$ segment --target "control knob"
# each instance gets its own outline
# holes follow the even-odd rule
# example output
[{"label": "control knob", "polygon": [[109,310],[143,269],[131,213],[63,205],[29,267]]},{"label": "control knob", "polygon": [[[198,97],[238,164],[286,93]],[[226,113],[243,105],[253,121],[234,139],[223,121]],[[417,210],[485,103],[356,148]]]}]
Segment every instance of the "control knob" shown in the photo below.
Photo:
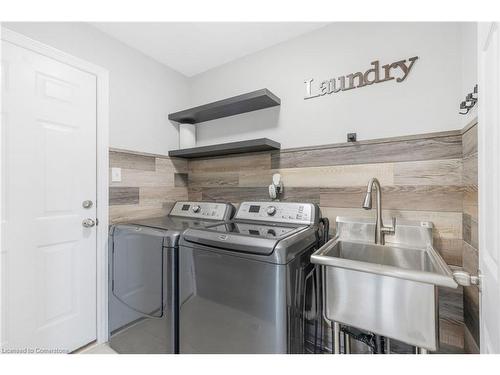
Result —
[{"label": "control knob", "polygon": [[200,212],[201,208],[199,205],[196,205],[192,207],[192,211],[195,213],[196,213]]},{"label": "control knob", "polygon": [[276,233],[275,230],[271,229],[270,228],[267,232],[267,234],[273,237],[276,237]]},{"label": "control knob", "polygon": [[275,215],[276,211],[276,207],[274,206],[268,206],[266,210],[267,214],[270,216],[271,216]]}]

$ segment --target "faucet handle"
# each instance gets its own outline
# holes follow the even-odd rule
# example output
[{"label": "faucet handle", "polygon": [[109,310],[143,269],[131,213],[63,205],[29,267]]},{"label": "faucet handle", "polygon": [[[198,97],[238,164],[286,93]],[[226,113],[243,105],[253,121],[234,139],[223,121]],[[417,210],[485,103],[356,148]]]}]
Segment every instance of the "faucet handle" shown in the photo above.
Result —
[{"label": "faucet handle", "polygon": [[396,227],[396,218],[394,215],[392,218],[392,231],[396,232],[395,231]]},{"label": "faucet handle", "polygon": [[389,226],[383,226],[381,229],[381,231],[387,234],[394,234],[396,229],[396,217],[393,216],[392,219],[392,224],[389,228]]}]

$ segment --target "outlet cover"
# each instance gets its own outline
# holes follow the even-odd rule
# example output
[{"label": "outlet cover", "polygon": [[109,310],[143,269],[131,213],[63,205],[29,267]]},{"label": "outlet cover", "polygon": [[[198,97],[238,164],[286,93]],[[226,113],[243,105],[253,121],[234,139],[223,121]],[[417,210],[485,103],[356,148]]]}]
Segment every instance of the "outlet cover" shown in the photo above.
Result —
[{"label": "outlet cover", "polygon": [[111,169],[111,176],[112,182],[120,182],[122,181],[121,172],[121,168],[118,168],[114,167],[112,168]]}]

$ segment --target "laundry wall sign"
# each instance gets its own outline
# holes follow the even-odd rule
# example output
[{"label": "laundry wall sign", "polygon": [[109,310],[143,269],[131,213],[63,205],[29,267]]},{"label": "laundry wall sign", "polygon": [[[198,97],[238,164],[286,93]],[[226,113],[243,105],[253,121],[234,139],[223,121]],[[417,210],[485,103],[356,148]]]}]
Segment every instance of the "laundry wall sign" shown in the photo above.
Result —
[{"label": "laundry wall sign", "polygon": [[382,66],[378,60],[371,62],[371,68],[363,72],[357,72],[334,78],[324,80],[319,84],[315,84],[312,78],[304,81],[305,85],[306,94],[304,98],[305,100],[349,90],[360,88],[374,84],[394,80],[398,83],[403,82],[410,73],[419,56],[415,56],[406,60],[402,60],[387,64]]}]

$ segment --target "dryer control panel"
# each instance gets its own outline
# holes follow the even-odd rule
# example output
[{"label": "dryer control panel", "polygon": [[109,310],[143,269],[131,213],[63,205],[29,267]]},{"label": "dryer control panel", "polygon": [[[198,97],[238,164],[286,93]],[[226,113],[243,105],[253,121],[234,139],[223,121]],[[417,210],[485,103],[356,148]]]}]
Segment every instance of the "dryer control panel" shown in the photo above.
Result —
[{"label": "dryer control panel", "polygon": [[234,209],[234,208],[231,204],[225,203],[187,201],[185,202],[176,202],[169,215],[171,216],[175,216],[191,218],[197,218],[201,220],[206,220],[206,219],[223,221],[231,219]]},{"label": "dryer control panel", "polygon": [[318,219],[319,214],[317,205],[309,203],[275,202],[242,202],[235,216],[235,219],[264,221],[297,224],[314,224]]}]

